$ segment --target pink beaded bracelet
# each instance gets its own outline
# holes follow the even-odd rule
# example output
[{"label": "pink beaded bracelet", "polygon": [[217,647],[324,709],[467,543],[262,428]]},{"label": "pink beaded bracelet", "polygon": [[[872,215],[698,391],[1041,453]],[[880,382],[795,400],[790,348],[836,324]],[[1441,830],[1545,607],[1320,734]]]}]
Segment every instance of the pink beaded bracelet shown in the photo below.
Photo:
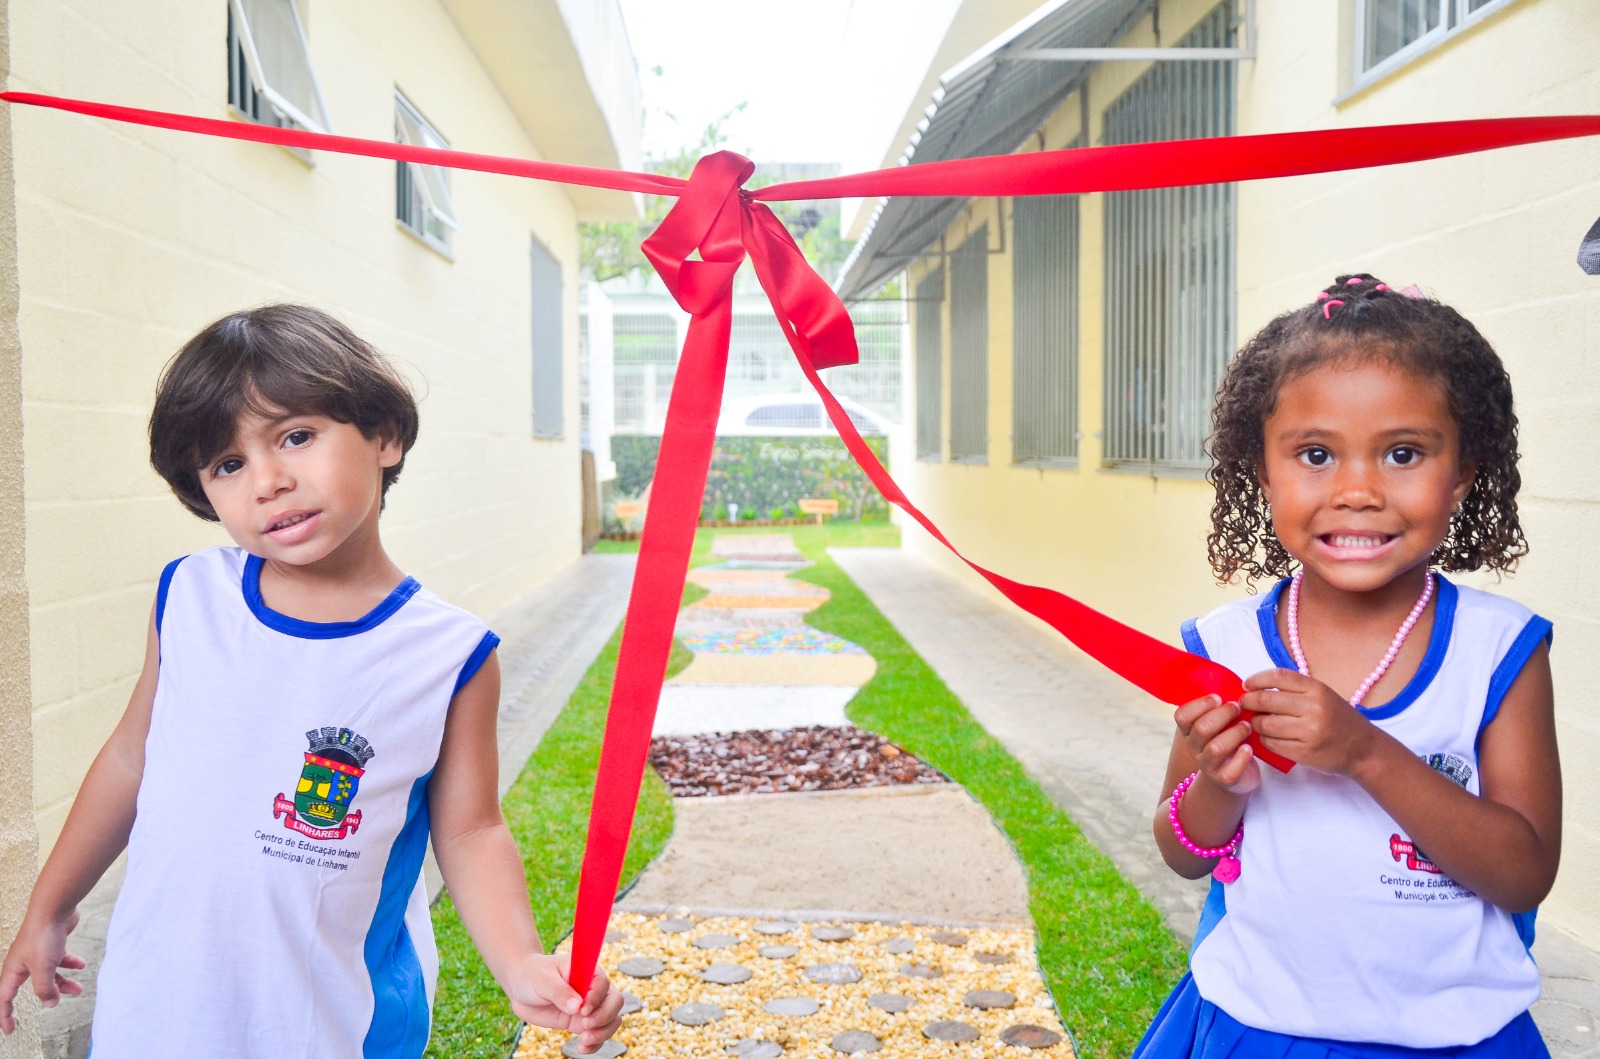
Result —
[{"label": "pink beaded bracelet", "polygon": [[1196,771],[1182,780],[1169,799],[1169,821],[1180,844],[1191,854],[1204,859],[1221,858],[1212,873],[1213,877],[1226,884],[1234,881],[1239,877],[1241,866],[1236,854],[1242,840],[1243,830],[1242,820],[1230,841],[1226,845],[1215,847],[1202,847],[1193,842],[1185,832],[1179,819],[1179,805],[1183,796],[1199,775]]}]

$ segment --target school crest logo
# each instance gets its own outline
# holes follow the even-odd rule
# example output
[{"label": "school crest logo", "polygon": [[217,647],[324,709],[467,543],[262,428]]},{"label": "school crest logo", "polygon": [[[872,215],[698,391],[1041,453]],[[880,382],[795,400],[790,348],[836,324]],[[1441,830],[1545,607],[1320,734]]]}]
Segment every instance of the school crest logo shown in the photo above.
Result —
[{"label": "school crest logo", "polygon": [[368,741],[348,728],[324,727],[306,732],[309,744],[293,799],[286,798],[280,791],[274,802],[274,818],[284,817],[284,826],[314,840],[340,840],[359,829],[362,812],[350,809],[367,764],[376,753]]},{"label": "school crest logo", "polygon": [[[1442,874],[1440,868],[1427,858],[1426,854],[1412,842],[1394,833],[1389,840],[1390,853],[1395,861],[1404,860],[1407,868],[1412,871],[1420,871],[1435,874]],[[1473,774],[1473,769],[1469,763],[1457,755],[1437,752],[1425,756],[1423,760],[1433,769],[1462,788],[1466,788]]]}]

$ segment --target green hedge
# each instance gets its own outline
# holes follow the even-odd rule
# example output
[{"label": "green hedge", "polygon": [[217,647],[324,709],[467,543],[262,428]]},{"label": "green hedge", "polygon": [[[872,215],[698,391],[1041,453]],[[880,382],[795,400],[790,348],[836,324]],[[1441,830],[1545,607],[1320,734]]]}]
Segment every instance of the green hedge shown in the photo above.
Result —
[{"label": "green hedge", "polygon": [[[887,504],[837,437],[718,437],[708,474],[701,515],[703,520],[727,519],[729,503],[738,505],[740,518],[769,518],[778,509],[784,518],[800,514],[795,501],[811,497],[839,500],[841,518],[870,519],[887,517]],[[653,478],[660,442],[659,436],[623,435],[612,438],[612,457],[618,470],[617,490],[629,496],[638,496]],[[879,436],[863,440],[884,465],[888,460],[888,438]]]}]

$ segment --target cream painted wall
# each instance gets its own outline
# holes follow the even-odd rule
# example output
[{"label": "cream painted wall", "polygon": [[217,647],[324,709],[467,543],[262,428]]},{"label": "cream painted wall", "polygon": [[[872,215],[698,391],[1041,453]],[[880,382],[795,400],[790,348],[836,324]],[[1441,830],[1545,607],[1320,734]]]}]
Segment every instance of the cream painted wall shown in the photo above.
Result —
[{"label": "cream painted wall", "polygon": [[[1513,378],[1521,417],[1524,485],[1520,502],[1532,553],[1513,578],[1475,582],[1513,595],[1555,621],[1558,634],[1553,659],[1568,811],[1562,872],[1542,915],[1600,948],[1600,827],[1582,809],[1600,796],[1600,708],[1585,691],[1600,677],[1600,567],[1589,546],[1600,528],[1600,287],[1572,263],[1579,237],[1600,213],[1600,141],[1583,140],[1377,170],[1241,184],[1238,193],[1238,309],[1240,342],[1279,311],[1304,303],[1341,271],[1367,270],[1400,284],[1414,282],[1461,309],[1496,344]],[[1179,622],[1243,591],[1214,586],[1204,556],[1211,490],[1203,481],[1130,475],[1099,469],[1103,231],[1100,195],[1082,199],[1080,467],[1042,471],[1010,466],[1010,255],[990,257],[990,461],[984,468],[897,458],[896,472],[909,493],[972,558],[1010,576],[1059,588],[1173,643]],[[1520,114],[1600,113],[1600,7],[1552,0],[1518,0],[1385,78],[1335,103],[1350,88],[1345,6],[1318,0],[1288,0],[1258,6],[1259,59],[1237,66],[1240,134]],[[1091,142],[1099,142],[1098,116],[1146,67],[1121,62],[1098,66],[1090,79]],[[1211,8],[1210,0],[1162,4],[1163,38],[1175,41]],[[1079,102],[1071,97],[1045,125],[1046,146],[1061,147],[1077,132]],[[980,583],[909,522],[906,547]],[[993,201],[980,201],[946,234],[949,247],[958,246],[967,227],[995,220]],[[1122,41],[1131,47],[1151,43],[1148,20]]]},{"label": "cream painted wall", "polygon": [[[234,309],[280,300],[305,301],[332,310],[400,363],[421,397],[422,434],[385,514],[386,540],[399,563],[442,596],[487,616],[578,555],[580,513],[576,341],[577,220],[570,198],[557,186],[458,171],[451,178],[459,222],[451,260],[424,245],[395,222],[393,163],[320,153],[311,167],[286,150],[119,126],[41,110],[14,108],[26,474],[27,575],[31,596],[35,811],[43,844],[52,843],[84,770],[124,705],[138,667],[156,574],[169,558],[225,540],[219,530],[184,513],[146,464],[145,420],[159,368],[183,340],[212,319]],[[455,147],[536,158],[540,152],[437,0],[304,0],[301,6],[335,132],[391,140],[398,86]],[[111,6],[91,0],[34,0],[12,6],[13,88],[226,117],[225,4],[159,0]],[[564,439],[531,439],[530,241],[538,237],[565,271]]]}]

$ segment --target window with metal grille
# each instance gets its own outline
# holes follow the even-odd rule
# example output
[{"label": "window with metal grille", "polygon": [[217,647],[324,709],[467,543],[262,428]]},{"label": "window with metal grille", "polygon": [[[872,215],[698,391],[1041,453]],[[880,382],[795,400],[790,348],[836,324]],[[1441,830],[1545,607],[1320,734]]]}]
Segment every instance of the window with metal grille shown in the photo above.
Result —
[{"label": "window with metal grille", "polygon": [[1012,219],[1014,238],[1013,460],[1020,463],[1054,464],[1075,462],[1078,455],[1078,305],[1079,203],[1076,195],[1015,198]]},{"label": "window with metal grille", "polygon": [[942,457],[942,396],[943,339],[942,316],[945,280],[944,269],[942,265],[920,280],[915,288],[915,326],[914,349],[916,369],[916,452],[919,459],[938,459]]},{"label": "window with metal grille", "polygon": [[1516,0],[1356,0],[1356,76],[1359,81],[1381,75],[1494,10],[1507,6]]},{"label": "window with metal grille", "polygon": [[[331,129],[305,32],[293,0],[228,0],[229,106],[239,115],[258,124],[326,132]],[[307,158],[310,153],[295,151]]]},{"label": "window with metal grille", "polygon": [[951,283],[951,380],[950,459],[957,462],[984,462],[987,458],[987,362],[988,344],[987,301],[988,239],[986,225],[975,230],[950,257]]},{"label": "window with metal grille", "polygon": [[[397,162],[397,218],[401,224],[429,245],[448,255],[450,251],[451,233],[459,229],[450,193],[450,170],[441,167],[408,162]],[[396,137],[398,142],[412,146],[445,148],[449,145],[413,104],[396,92]]]},{"label": "window with metal grille", "polygon": [[[1115,193],[1105,195],[1105,369],[1103,453],[1108,464],[1184,471],[1204,469],[1210,401],[1234,346],[1235,192],[1233,184],[1212,185]],[[1229,62],[1158,62],[1105,111],[1105,144],[1231,135],[1234,131],[1233,64]],[[1178,45],[1182,47],[1232,47],[1234,18],[1231,3],[1223,3]]]},{"label": "window with metal grille", "polygon": [[531,246],[533,436],[538,437],[559,437],[564,433],[562,331],[563,283],[560,263],[536,240]]}]

